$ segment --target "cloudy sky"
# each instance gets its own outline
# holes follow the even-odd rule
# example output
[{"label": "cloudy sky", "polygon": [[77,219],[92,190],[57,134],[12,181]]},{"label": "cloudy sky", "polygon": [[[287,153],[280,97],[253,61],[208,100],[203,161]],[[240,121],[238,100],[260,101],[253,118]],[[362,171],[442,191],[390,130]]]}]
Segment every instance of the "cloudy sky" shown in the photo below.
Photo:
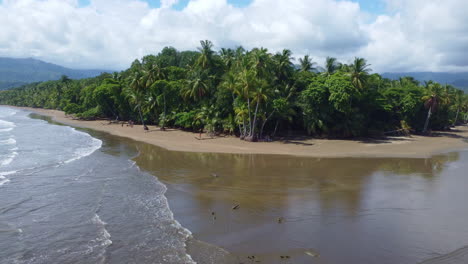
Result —
[{"label": "cloudy sky", "polygon": [[321,65],[326,56],[338,57],[341,62],[349,62],[356,56],[367,58],[375,72],[394,71],[468,71],[468,0],[0,0],[0,57],[32,57],[74,68],[93,68],[119,70],[128,67],[133,60],[147,54],[156,54],[165,46],[172,46],[180,50],[196,49],[201,39],[210,39],[217,48],[243,46],[247,48],[263,46],[274,53],[288,47],[298,57],[308,54]]}]

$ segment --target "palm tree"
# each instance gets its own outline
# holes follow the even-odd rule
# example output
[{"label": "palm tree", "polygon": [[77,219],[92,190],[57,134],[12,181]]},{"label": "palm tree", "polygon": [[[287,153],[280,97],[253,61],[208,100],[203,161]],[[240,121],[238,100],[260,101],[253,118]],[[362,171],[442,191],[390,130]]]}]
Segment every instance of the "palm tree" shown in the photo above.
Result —
[{"label": "palm tree", "polygon": [[252,103],[256,103],[256,104],[253,121],[251,126],[252,128],[249,135],[253,142],[257,140],[257,134],[256,136],[255,131],[257,120],[257,116],[259,107],[264,100],[265,102],[268,98],[267,93],[267,87],[266,82],[262,81],[260,81],[260,82],[256,84],[256,89],[252,92],[253,98]]},{"label": "palm tree", "polygon": [[275,58],[277,77],[280,82],[288,80],[292,74],[294,65],[293,66],[292,60],[294,60],[293,56],[292,58],[292,53],[289,49],[285,49],[281,52],[283,53],[279,53],[273,58]]},{"label": "palm tree", "polygon": [[270,58],[270,54],[269,54],[267,49],[265,48],[254,48],[249,54],[249,68],[255,71],[256,77],[260,78],[264,77],[268,77],[269,75],[268,73],[270,64],[269,62]]},{"label": "palm tree", "polygon": [[130,85],[130,89],[131,88],[128,92],[129,97],[131,101],[135,104],[136,104],[135,108],[137,109],[140,117],[140,119],[144,128],[146,127],[144,121],[141,108],[144,101],[144,90],[145,88],[144,79],[141,71],[136,71],[132,77]]},{"label": "palm tree", "polygon": [[428,83],[429,94],[421,98],[423,99],[425,108],[428,109],[428,113],[426,119],[422,133],[427,133],[429,122],[431,115],[435,112],[440,104],[444,101],[443,92],[444,89],[437,83],[430,83],[429,85]]},{"label": "palm tree", "polygon": [[201,48],[198,48],[199,52],[200,50],[200,55],[196,63],[197,66],[203,68],[201,69],[206,69],[210,67],[211,66],[214,52],[212,48],[213,48],[213,44],[211,41],[207,40],[202,40],[201,42],[200,40]]},{"label": "palm tree", "polygon": [[332,57],[327,57],[325,63],[325,70],[324,74],[327,76],[329,76],[336,72],[340,67],[341,64],[338,62],[336,58]]},{"label": "palm tree", "polygon": [[233,50],[231,49],[222,48],[219,53],[226,69],[230,69],[233,64],[235,58],[235,54]]},{"label": "palm tree", "polygon": [[[240,94],[242,94],[238,92],[238,88],[239,86],[237,81],[238,81],[236,77],[237,77],[233,70],[229,70],[224,76],[222,81],[220,85],[220,88],[225,89],[231,92],[233,105],[234,105],[235,101],[235,96]],[[242,133],[242,131],[240,123],[238,124],[239,128],[239,133],[243,134]]]},{"label": "palm tree", "polygon": [[305,55],[304,58],[300,58],[299,60],[300,66],[300,72],[305,72],[316,71],[316,66],[315,68],[316,63],[312,61],[312,59],[308,56],[310,55]]},{"label": "palm tree", "polygon": [[455,99],[454,97],[455,103],[455,107],[457,108],[456,115],[454,121],[452,125],[454,126],[457,124],[459,113],[462,107],[463,107],[464,101],[464,96],[463,98],[464,92],[461,90],[456,90],[455,93]]},{"label": "palm tree", "polygon": [[186,99],[191,98],[197,101],[201,100],[208,92],[209,90],[209,86],[206,75],[207,74],[202,71],[195,71],[191,74],[192,76],[186,81],[186,85],[182,91],[182,96]]},{"label": "palm tree", "polygon": [[356,57],[353,64],[349,66],[349,70],[350,70],[349,74],[355,87],[359,89],[363,89],[365,87],[367,80],[367,78],[372,70],[368,67],[371,65],[366,63],[368,62],[363,58],[360,58]]},{"label": "palm tree", "polygon": [[251,104],[251,97],[253,88],[256,86],[255,83],[257,79],[256,76],[256,71],[252,70],[247,70],[249,69],[245,68],[238,74],[237,79],[238,85],[236,88],[236,92],[247,104],[248,120],[249,120],[248,124],[249,132],[247,132],[247,128],[244,124],[245,135],[249,135],[252,134],[252,127]]},{"label": "palm tree", "polygon": [[149,94],[146,99],[148,108],[153,111],[158,109],[158,107],[162,107],[162,114],[159,114],[159,119],[161,127],[161,130],[165,130],[165,126],[167,117],[166,96],[168,87],[169,84],[164,80],[161,80],[157,81],[150,87]]}]

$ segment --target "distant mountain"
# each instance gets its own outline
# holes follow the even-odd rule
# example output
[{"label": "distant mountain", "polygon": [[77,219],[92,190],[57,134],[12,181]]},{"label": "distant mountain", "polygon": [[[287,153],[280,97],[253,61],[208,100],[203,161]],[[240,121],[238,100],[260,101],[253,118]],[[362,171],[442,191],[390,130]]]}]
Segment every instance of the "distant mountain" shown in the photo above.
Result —
[{"label": "distant mountain", "polygon": [[386,78],[393,79],[398,79],[401,77],[410,76],[421,82],[432,80],[439,83],[444,84],[449,84],[461,89],[468,91],[468,72],[453,73],[443,72],[407,72],[405,73],[401,72],[396,73],[383,73],[382,76]]},{"label": "distant mountain", "polygon": [[10,58],[0,57],[0,90],[16,87],[29,83],[43,81],[60,79],[61,75],[66,75],[72,79],[78,79],[94,77],[100,75],[105,70],[78,70],[66,68],[61,66],[35,59],[30,58],[24,59]]}]

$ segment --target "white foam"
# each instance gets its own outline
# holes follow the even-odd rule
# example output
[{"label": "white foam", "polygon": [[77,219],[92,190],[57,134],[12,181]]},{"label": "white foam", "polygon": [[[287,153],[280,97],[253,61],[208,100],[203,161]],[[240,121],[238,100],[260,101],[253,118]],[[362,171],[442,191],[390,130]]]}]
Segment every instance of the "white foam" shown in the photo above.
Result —
[{"label": "white foam", "polygon": [[[163,190],[162,197],[169,214],[170,219],[173,221],[172,226],[179,230],[179,233],[183,235],[185,241],[183,242],[184,246],[184,248],[188,248],[187,247],[186,241],[193,236],[192,232],[188,229],[184,227],[174,218],[174,214],[170,208],[169,203],[165,195],[167,188],[164,184],[158,181],[158,183],[162,185],[164,189]],[[186,252],[185,253],[185,254],[187,258],[187,263],[194,264],[196,264],[191,255]]]},{"label": "white foam", "polygon": [[0,144],[9,145],[11,145],[16,144],[16,140],[13,138],[8,138],[10,139],[0,141]]},{"label": "white foam", "polygon": [[4,117],[11,116],[15,115],[17,112],[16,110],[9,108],[2,108],[4,107],[0,108],[0,110],[2,110],[1,114],[0,112],[0,117]]},{"label": "white foam", "polygon": [[0,186],[5,185],[3,184],[7,183],[11,181],[8,179],[4,179],[0,180]]},{"label": "white foam", "polygon": [[5,172],[0,172],[0,179],[4,179],[5,177],[3,176],[6,176],[14,174],[18,171],[9,171]]},{"label": "white foam", "polygon": [[101,242],[100,246],[108,246],[112,244],[113,243],[111,239],[110,241],[111,236],[107,229],[104,227],[108,224],[107,223],[103,221],[97,213],[96,212],[93,218],[92,217],[92,222],[100,227],[99,234],[98,238],[95,240]]},{"label": "white foam", "polygon": [[63,162],[65,163],[69,163],[78,160],[82,158],[90,155],[96,151],[96,150],[100,149],[102,145],[102,141],[98,139],[94,138],[91,138],[92,140],[91,146],[88,146],[83,148],[79,148],[74,152],[75,156],[75,157],[72,158],[65,161]]},{"label": "white foam", "polygon": [[0,128],[0,133],[3,132],[8,132],[13,130],[13,128]]},{"label": "white foam", "polygon": [[8,174],[0,172],[0,186],[1,186],[10,181],[10,180],[5,177],[7,174],[8,176]]},{"label": "white foam", "polygon": [[12,122],[7,121],[3,120],[0,120],[0,128],[13,128],[17,126]]},{"label": "white foam", "polygon": [[92,222],[98,226],[99,228],[97,237],[91,241],[93,243],[87,247],[89,247],[88,252],[93,252],[95,248],[100,248],[99,257],[100,260],[95,263],[105,263],[106,258],[105,254],[106,252],[106,248],[112,244],[113,242],[110,238],[112,237],[106,228],[107,223],[103,221],[97,213],[95,213],[92,219]]},{"label": "white foam", "polygon": [[5,166],[10,164],[18,154],[17,152],[13,152],[8,156],[6,156],[8,157],[2,160],[0,160],[0,166]]}]

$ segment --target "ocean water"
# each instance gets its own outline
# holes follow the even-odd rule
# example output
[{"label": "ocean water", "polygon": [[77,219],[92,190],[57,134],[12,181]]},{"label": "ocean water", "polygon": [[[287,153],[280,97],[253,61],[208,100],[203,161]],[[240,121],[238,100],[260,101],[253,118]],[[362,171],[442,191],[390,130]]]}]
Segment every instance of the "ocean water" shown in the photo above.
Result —
[{"label": "ocean water", "polygon": [[0,263],[183,263],[195,263],[186,252],[185,243],[192,235],[175,220],[165,197],[166,187],[152,175],[142,172],[131,159],[138,154],[138,150],[110,138],[102,141],[85,132],[67,126],[55,125],[38,118],[31,118],[30,112],[0,106]]}]

